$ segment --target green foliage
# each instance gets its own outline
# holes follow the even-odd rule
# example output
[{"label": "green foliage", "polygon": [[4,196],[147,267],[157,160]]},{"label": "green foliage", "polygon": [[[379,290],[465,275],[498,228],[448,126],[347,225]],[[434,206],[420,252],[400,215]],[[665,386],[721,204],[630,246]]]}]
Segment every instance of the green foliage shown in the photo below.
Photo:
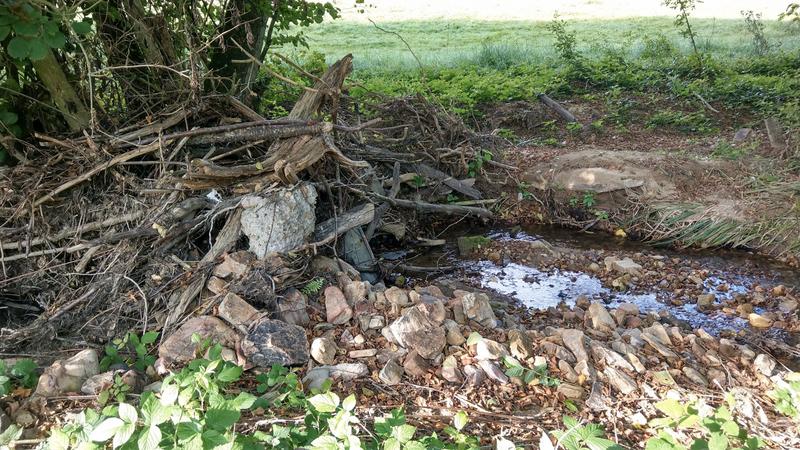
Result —
[{"label": "green foliage", "polygon": [[503,360],[506,370],[505,372],[507,376],[520,379],[525,385],[537,384],[549,387],[557,386],[561,382],[557,378],[549,377],[547,364],[534,367],[533,369],[526,368],[516,359],[507,355]]},{"label": "green foliage", "polygon": [[663,4],[668,7],[677,11],[678,13],[675,19],[675,26],[680,29],[682,35],[686,38],[690,39],[694,54],[699,57],[700,55],[696,42],[697,35],[692,28],[689,18],[690,14],[695,8],[697,3],[701,3],[703,0],[663,0]]},{"label": "green foliage", "polygon": [[477,176],[480,172],[485,162],[492,161],[493,155],[489,150],[480,149],[474,159],[468,163],[468,176],[473,178]]},{"label": "green foliage", "polygon": [[51,49],[60,49],[65,47],[66,37],[60,28],[59,18],[47,14],[27,1],[16,1],[0,5],[0,42],[7,40],[6,49],[9,56],[19,61],[30,60],[34,61],[43,59]]},{"label": "green foliage", "polygon": [[582,203],[585,208],[592,208],[595,204],[596,206],[597,202],[595,198],[595,193],[590,191],[588,191],[583,194],[582,201]]},{"label": "green foliage", "polygon": [[752,146],[742,145],[735,146],[727,141],[724,140],[717,143],[712,152],[712,156],[719,158],[731,160],[737,160],[747,155],[752,150]]},{"label": "green foliage", "polygon": [[747,31],[751,34],[752,38],[754,53],[761,56],[765,55],[769,52],[771,47],[765,35],[765,26],[762,20],[762,16],[760,13],[756,13],[752,10],[741,11],[741,13],[744,18]]},{"label": "green foliage", "polygon": [[786,10],[779,15],[779,20],[786,20],[792,23],[796,24],[800,24],[800,3],[791,3],[787,6]]},{"label": "green foliage", "polygon": [[527,200],[531,199],[534,197],[530,190],[531,186],[527,183],[523,181],[517,184],[517,189],[519,194],[522,199]]},{"label": "green foliage", "polygon": [[105,355],[100,362],[100,367],[103,371],[107,370],[110,366],[123,363],[133,367],[140,371],[144,371],[155,362],[156,357],[150,354],[150,350],[153,345],[159,336],[159,332],[146,332],[140,337],[135,332],[130,332],[122,338],[114,339],[111,344],[105,345]]},{"label": "green foliage", "polygon": [[326,281],[323,277],[316,277],[308,282],[301,290],[302,293],[309,296],[314,295],[320,292]]},{"label": "green foliage", "polygon": [[125,383],[121,375],[115,373],[112,385],[102,391],[98,395],[98,403],[101,405],[106,405],[111,399],[116,400],[117,403],[121,403],[125,401],[128,395],[131,390],[131,386]]},{"label": "green foliage", "polygon": [[[763,447],[763,442],[757,437],[749,436],[746,429],[740,426],[735,420],[731,413],[735,402],[729,393],[726,397],[728,406],[721,406],[715,410],[700,400],[696,401],[681,401],[674,399],[665,399],[654,406],[667,417],[653,419],[650,423],[652,427],[661,429],[658,435],[648,440],[644,450],[682,450],[691,449],[730,450],[738,449],[747,450],[754,450]],[[691,437],[687,432],[693,432],[700,437]]]},{"label": "green foliage", "polygon": [[[256,376],[257,386],[257,393],[261,395],[256,405],[268,408],[286,406],[292,408],[299,408],[303,406],[305,398],[303,393],[301,384],[295,372],[291,372],[285,367],[278,365],[273,365],[269,372],[261,373]],[[327,388],[322,390],[327,392]]]},{"label": "green foliage", "polygon": [[551,33],[555,40],[554,45],[559,55],[564,61],[573,66],[578,66],[582,65],[583,57],[577,49],[577,42],[576,33],[567,29],[567,23],[563,19],[559,19],[557,15],[552,21],[547,24],[547,28]]},{"label": "green foliage", "polygon": [[25,388],[32,388],[36,386],[38,379],[38,366],[32,359],[20,359],[14,363],[14,365],[9,368],[3,360],[0,360],[0,396],[4,396],[8,394],[12,391],[14,386],[21,386]]},{"label": "green foliage", "polygon": [[702,111],[698,111],[689,113],[667,109],[668,110],[659,111],[651,115],[646,124],[646,128],[658,128],[663,127],[672,128],[685,133],[708,133],[714,130],[710,119]]},{"label": "green foliage", "polygon": [[800,420],[800,373],[792,372],[785,376],[785,379],[781,380],[777,384],[776,388],[769,392],[769,396],[773,399],[777,411],[795,420]]},{"label": "green foliage", "polygon": [[597,424],[590,423],[585,425],[581,424],[575,419],[565,415],[562,420],[566,430],[560,431],[553,431],[552,434],[557,438],[560,445],[566,450],[623,450],[621,446],[605,438],[605,433],[603,427]]}]

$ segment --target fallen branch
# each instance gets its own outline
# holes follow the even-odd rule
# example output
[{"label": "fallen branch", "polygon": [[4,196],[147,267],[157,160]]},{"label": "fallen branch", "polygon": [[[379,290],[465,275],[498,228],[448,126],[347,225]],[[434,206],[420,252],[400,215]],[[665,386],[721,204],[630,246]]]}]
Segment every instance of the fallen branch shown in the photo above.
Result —
[{"label": "fallen branch", "polygon": [[463,214],[489,218],[493,216],[492,212],[484,208],[466,206],[450,205],[436,204],[419,201],[400,199],[393,199],[389,197],[375,194],[368,194],[385,201],[391,205],[396,206],[415,209],[419,211],[426,212],[439,213],[449,215],[459,215]]},{"label": "fallen branch", "polygon": [[317,225],[314,233],[314,237],[316,242],[310,245],[323,245],[331,241],[340,235],[353,228],[371,223],[376,209],[372,203],[365,203],[349,210],[343,214],[325,221]]},{"label": "fallen branch", "polygon": [[449,175],[424,163],[413,164],[414,171],[420,174],[441,182],[450,188],[468,197],[476,200],[481,199],[482,196],[480,191]]},{"label": "fallen branch", "polygon": [[145,211],[140,211],[128,214],[99,221],[89,223],[63,231],[55,235],[33,239],[30,242],[26,240],[2,244],[1,248],[4,250],[16,250],[21,251],[50,242],[56,242],[63,239],[76,236],[83,233],[89,232],[127,222],[136,220],[144,216]]},{"label": "fallen branch", "polygon": [[537,94],[537,96],[540,101],[553,110],[561,117],[568,122],[572,123],[578,121],[573,114],[557,102],[552,99],[544,93]]}]

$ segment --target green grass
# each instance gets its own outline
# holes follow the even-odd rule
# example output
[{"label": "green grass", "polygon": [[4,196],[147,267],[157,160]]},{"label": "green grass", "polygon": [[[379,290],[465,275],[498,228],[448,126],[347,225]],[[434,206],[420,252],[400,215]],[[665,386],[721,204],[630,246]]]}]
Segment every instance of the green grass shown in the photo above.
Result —
[{"label": "green grass", "polygon": [[[465,65],[492,67],[509,64],[539,64],[555,58],[552,36],[545,26],[549,20],[509,22],[455,21],[410,21],[379,24],[382,28],[399,33],[409,44],[425,67],[455,67]],[[312,49],[324,53],[330,61],[352,52],[356,71],[385,72],[416,69],[418,64],[405,45],[396,35],[380,31],[371,24],[337,21],[332,21],[310,28],[309,43]],[[573,20],[568,22],[568,28],[576,33],[579,51],[590,57],[599,57],[611,50],[629,57],[637,57],[645,50],[646,40],[663,35],[667,41],[684,53],[689,52],[689,44],[680,34],[669,17],[655,17],[618,20]],[[753,55],[752,38],[745,29],[744,20],[722,19],[696,19],[691,22],[698,33],[700,49],[716,58],[737,58]],[[800,48],[800,33],[787,24],[774,21],[765,21],[767,38],[772,46],[784,51]]]}]

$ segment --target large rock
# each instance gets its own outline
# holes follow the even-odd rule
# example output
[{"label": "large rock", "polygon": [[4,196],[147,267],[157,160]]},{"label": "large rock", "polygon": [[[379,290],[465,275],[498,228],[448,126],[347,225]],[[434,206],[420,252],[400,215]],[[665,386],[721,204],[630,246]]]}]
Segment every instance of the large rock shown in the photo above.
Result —
[{"label": "large rock", "polygon": [[494,363],[488,360],[483,360],[478,362],[479,367],[485,372],[488,378],[500,384],[505,384],[509,382],[508,376]]},{"label": "large rock", "polygon": [[241,331],[245,332],[249,326],[259,315],[259,311],[237,295],[233,293],[228,293],[221,302],[218,308],[218,315],[227,322]]},{"label": "large rock", "polygon": [[253,365],[261,367],[270,367],[274,364],[289,366],[304,364],[308,361],[309,357],[308,343],[305,332],[302,328],[285,322],[264,318],[253,325],[247,336],[242,342],[241,347],[244,354]]},{"label": "large rock", "polygon": [[511,354],[516,358],[524,360],[534,356],[533,341],[526,333],[518,330],[509,330],[508,335],[508,344]]},{"label": "large rock", "polygon": [[431,371],[432,367],[428,361],[420,356],[416,351],[411,351],[406,356],[404,360],[403,365],[405,372],[414,377],[422,377]]},{"label": "large rock", "polygon": [[593,328],[600,331],[609,332],[613,331],[616,327],[616,323],[605,307],[599,303],[592,303],[588,309],[587,314]]},{"label": "large rock", "polygon": [[572,352],[577,361],[588,361],[588,354],[585,345],[585,340],[583,331],[572,329],[566,329],[561,332],[561,336],[565,346]]},{"label": "large rock", "polygon": [[396,305],[400,307],[404,307],[410,305],[409,298],[405,290],[401,289],[397,287],[393,286],[385,291],[384,294],[387,300],[391,304]]},{"label": "large rock", "polygon": [[398,344],[409,349],[415,350],[421,356],[428,359],[434,358],[437,354],[441,353],[446,343],[446,335],[443,328],[432,323],[422,311],[416,308],[409,308],[404,312],[402,316],[393,322],[389,327],[391,333]]},{"label": "large rock", "polygon": [[748,318],[750,325],[756,328],[768,328],[772,325],[773,321],[770,319],[756,313],[750,313]]},{"label": "large rock", "polygon": [[627,190],[641,187],[645,184],[644,180],[635,174],[625,171],[613,170],[601,167],[590,167],[562,171],[556,174],[553,180],[553,183],[571,191],[588,191],[598,193],[603,193],[621,190]]},{"label": "large rock", "polygon": [[509,353],[505,346],[493,340],[487,339],[480,339],[475,346],[475,358],[478,360],[497,360],[509,355]]},{"label": "large rock", "polygon": [[58,360],[45,370],[39,378],[34,395],[46,397],[50,397],[73,392],[80,392],[82,385],[90,378],[99,373],[99,365],[98,356],[95,350],[91,349],[87,349],[80,352],[64,361]]},{"label": "large rock", "polygon": [[282,296],[278,298],[277,305],[277,314],[280,319],[288,323],[300,326],[304,326],[308,324],[310,320],[307,310],[307,300],[306,295],[294,288],[290,288]]},{"label": "large rock", "polygon": [[760,373],[767,377],[771,376],[777,364],[775,360],[771,356],[764,354],[759,354],[755,359],[753,364],[756,370]]},{"label": "large rock", "polygon": [[201,341],[207,340],[214,343],[218,343],[224,347],[234,348],[238,336],[235,331],[218,318],[211,316],[199,316],[190,319],[164,341],[159,348],[159,356],[167,363],[186,363],[196,358],[196,354],[201,344],[193,342],[192,337],[195,333],[199,336]]},{"label": "large rock", "polygon": [[497,328],[498,322],[490,303],[487,295],[482,293],[467,293],[461,297],[463,309],[467,318],[475,321],[487,328]]},{"label": "large rock", "polygon": [[348,323],[353,316],[353,311],[344,294],[337,286],[329,286],[324,290],[326,312],[327,322],[332,324],[339,325]]},{"label": "large rock", "polygon": [[446,357],[442,364],[442,378],[451,383],[459,384],[463,382],[464,378],[461,372],[458,368],[458,364],[454,355]]},{"label": "large rock", "polygon": [[274,252],[283,253],[290,251],[304,244],[306,238],[313,233],[315,226],[315,218],[314,209],[317,196],[316,191],[312,185],[305,183],[296,187],[279,189],[261,196],[249,196],[244,198],[241,203],[243,210],[241,220],[242,231],[248,238],[249,250],[262,259],[267,255]]},{"label": "large rock", "polygon": [[635,392],[638,388],[637,384],[627,375],[621,371],[609,366],[603,372],[605,375],[609,384],[618,392],[625,395]]}]

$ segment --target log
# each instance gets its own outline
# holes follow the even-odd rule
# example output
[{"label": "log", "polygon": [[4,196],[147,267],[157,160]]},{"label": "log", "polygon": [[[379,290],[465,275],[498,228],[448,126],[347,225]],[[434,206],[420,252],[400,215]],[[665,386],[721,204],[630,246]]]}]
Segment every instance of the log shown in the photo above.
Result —
[{"label": "log", "polygon": [[373,221],[375,210],[373,203],[365,203],[351,209],[343,214],[325,221],[316,226],[314,234],[315,245],[320,245],[331,241],[336,237],[355,227],[366,225]]},{"label": "log", "polygon": [[481,192],[474,188],[459,180],[454,178],[447,174],[424,163],[413,164],[414,171],[422,175],[441,182],[450,188],[466,196],[475,200],[478,200],[482,198]]},{"label": "log", "polygon": [[553,110],[561,117],[568,122],[573,123],[578,121],[573,114],[557,102],[552,99],[544,93],[537,94],[537,96],[541,102]]}]

